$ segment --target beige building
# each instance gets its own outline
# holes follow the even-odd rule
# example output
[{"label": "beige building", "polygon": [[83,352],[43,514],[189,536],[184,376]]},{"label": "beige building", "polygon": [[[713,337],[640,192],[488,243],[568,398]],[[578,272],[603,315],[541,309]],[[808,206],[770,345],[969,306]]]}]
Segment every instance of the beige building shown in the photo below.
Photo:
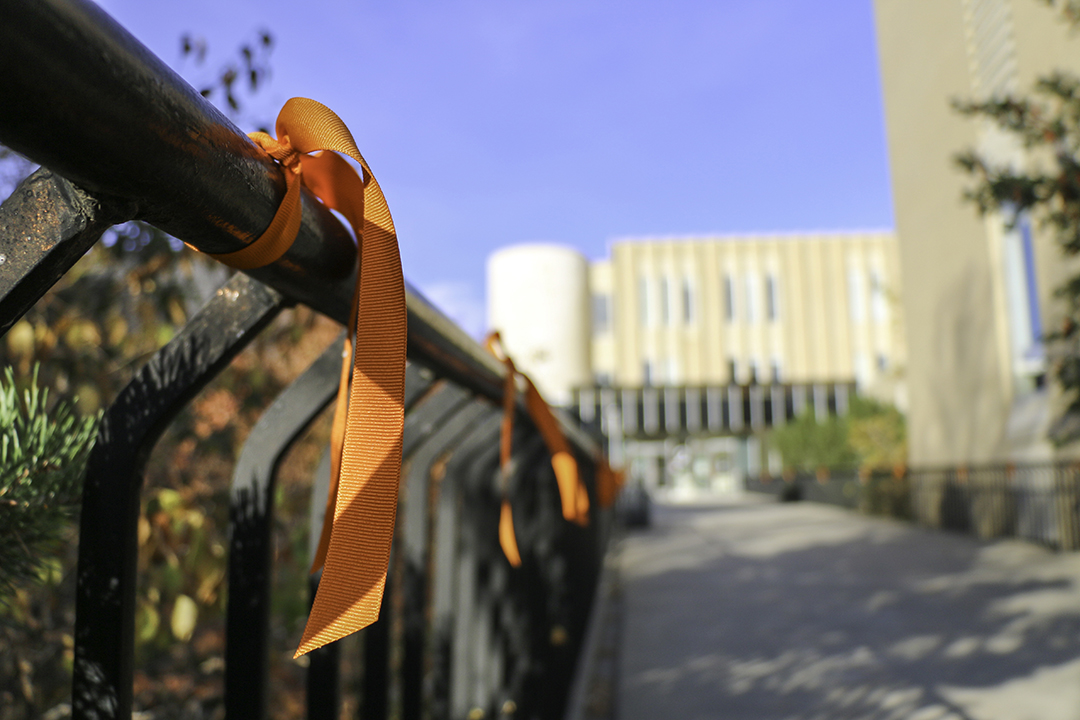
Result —
[{"label": "beige building", "polygon": [[921,466],[1051,458],[1055,451],[1045,438],[1056,408],[1052,390],[1045,389],[1046,362],[1039,337],[1056,322],[1053,290],[1064,280],[1066,269],[1054,243],[1026,222],[1008,232],[1000,217],[979,218],[974,206],[960,200],[969,181],[952,159],[958,152],[972,147],[996,161],[1023,168],[1034,161],[1008,138],[987,124],[959,116],[950,105],[955,98],[980,99],[1029,90],[1037,77],[1055,68],[1080,69],[1080,43],[1044,4],[1028,0],[874,0],[900,261],[904,281],[903,310],[907,329],[910,463]]},{"label": "beige building", "polygon": [[[667,486],[673,491],[739,492],[741,478],[757,476],[765,464],[779,473],[779,458],[760,441],[762,433],[808,411],[818,418],[846,411],[851,390],[904,405],[905,338],[899,296],[900,280],[896,240],[889,232],[849,232],[622,240],[612,244],[610,258],[589,264],[573,249],[549,244],[518,245],[495,252],[488,260],[488,322],[503,333],[506,348],[552,402],[563,405],[570,396],[580,417],[608,436],[613,463],[628,467],[633,478],[649,487]],[[591,317],[591,338],[581,325]]]},{"label": "beige building", "polygon": [[592,366],[597,384],[623,387],[842,382],[854,381],[861,392],[870,392],[903,406],[905,400],[901,381],[906,360],[902,318],[898,300],[900,283],[896,241],[890,232],[858,232],[633,239],[613,242],[610,259],[593,263],[590,268],[593,315]]}]

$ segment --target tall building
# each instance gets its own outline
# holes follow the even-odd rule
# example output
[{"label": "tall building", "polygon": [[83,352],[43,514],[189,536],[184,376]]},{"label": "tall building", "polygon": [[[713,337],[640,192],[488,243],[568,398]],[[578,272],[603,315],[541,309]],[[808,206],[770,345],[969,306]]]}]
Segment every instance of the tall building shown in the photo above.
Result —
[{"label": "tall building", "polygon": [[907,329],[910,463],[922,466],[949,465],[1009,460],[1048,459],[1058,453],[1045,438],[1056,410],[1054,390],[1047,387],[1042,335],[1059,317],[1052,291],[1064,281],[1067,269],[1054,242],[1025,219],[1010,231],[1000,216],[979,217],[974,206],[961,200],[964,189],[972,183],[953,161],[956,154],[971,147],[996,162],[1027,168],[1035,159],[990,124],[963,117],[952,108],[953,99],[982,99],[1030,90],[1036,78],[1055,68],[1080,70],[1080,43],[1044,4],[1028,0],[874,0],[901,271],[904,278],[903,309]]}]

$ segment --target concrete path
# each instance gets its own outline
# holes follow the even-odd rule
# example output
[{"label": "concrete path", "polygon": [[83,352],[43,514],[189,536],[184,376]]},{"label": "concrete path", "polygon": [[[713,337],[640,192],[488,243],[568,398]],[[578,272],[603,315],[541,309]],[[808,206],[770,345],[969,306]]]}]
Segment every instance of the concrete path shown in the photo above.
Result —
[{"label": "concrete path", "polygon": [[622,632],[616,715],[620,720],[772,720],[865,718],[869,720],[1080,720],[1080,553],[1057,554],[1019,541],[983,542],[820,505],[746,501],[732,504],[654,505],[652,528],[627,535],[618,547]]}]

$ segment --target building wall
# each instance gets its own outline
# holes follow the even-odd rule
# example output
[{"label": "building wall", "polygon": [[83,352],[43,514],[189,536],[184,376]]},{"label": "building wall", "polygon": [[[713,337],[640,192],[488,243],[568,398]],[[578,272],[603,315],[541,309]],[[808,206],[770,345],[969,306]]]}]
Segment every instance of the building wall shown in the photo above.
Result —
[{"label": "building wall", "polygon": [[592,265],[594,306],[610,304],[610,321],[593,327],[593,369],[598,378],[619,386],[666,385],[700,385],[757,382],[822,382],[854,379],[866,390],[903,403],[901,376],[907,358],[898,299],[900,280],[895,239],[887,232],[623,240],[612,244],[610,260]]},{"label": "building wall", "polygon": [[[1050,240],[1033,227],[1028,234],[1008,231],[999,216],[979,217],[974,206],[962,200],[963,189],[972,183],[954,163],[955,154],[972,147],[996,161],[1023,165],[1032,160],[1006,136],[982,122],[962,117],[950,107],[952,99],[981,98],[1028,89],[1034,78],[1055,66],[1077,66],[1075,45],[1068,51],[1064,28],[1056,27],[1051,10],[1029,0],[874,0],[901,273],[904,278],[903,308],[907,330],[910,463],[923,466],[1048,457],[1054,452],[1044,438],[1049,416],[1046,393],[1038,390],[1036,379],[1046,370],[1034,336],[1054,318],[1053,290],[1062,276],[1060,257]],[[1027,287],[1023,244],[1032,246],[1036,288]]]}]

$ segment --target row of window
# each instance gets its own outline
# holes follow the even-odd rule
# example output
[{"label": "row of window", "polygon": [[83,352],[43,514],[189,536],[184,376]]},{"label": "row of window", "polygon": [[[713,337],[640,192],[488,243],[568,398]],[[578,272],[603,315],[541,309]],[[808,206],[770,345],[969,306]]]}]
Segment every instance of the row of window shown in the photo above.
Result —
[{"label": "row of window", "polygon": [[[764,375],[757,359],[751,358],[747,361],[744,374],[737,360],[730,357],[727,362],[728,381],[734,383],[762,384],[783,382],[780,359],[773,357]],[[674,358],[668,358],[662,364],[649,360],[643,361],[643,384],[647,386],[658,385],[681,385],[682,377],[678,363]],[[856,352],[854,360],[856,378],[860,385],[868,383],[872,380],[872,371],[866,363],[866,357]],[[888,368],[888,360],[886,354],[878,353],[874,358],[877,373],[885,373]],[[601,384],[610,383],[610,376],[605,374],[602,381],[598,375],[597,382]]]},{"label": "row of window", "polygon": [[[782,382],[781,369],[781,361],[774,357],[768,367],[768,375],[763,375],[756,360],[752,358],[747,363],[745,376],[740,375],[740,367],[737,360],[729,357],[727,364],[729,382],[736,383],[743,381],[750,384],[765,383],[769,382],[776,383]],[[683,381],[677,361],[673,358],[668,358],[662,365],[646,359],[642,365],[644,385],[677,385]]]},{"label": "row of window", "polygon": [[[743,285],[743,313],[745,321],[749,323],[757,322],[760,314],[757,284],[757,276],[750,274],[745,277]],[[779,318],[779,282],[772,274],[767,274],[765,278],[765,319],[770,322],[776,322]],[[739,317],[736,284],[735,277],[726,274],[723,281],[724,293],[724,307],[725,319],[730,323],[736,322]]]},{"label": "row of window", "polygon": [[[683,323],[688,325],[693,323],[695,314],[693,289],[689,280],[685,278],[681,285],[680,302],[676,302],[676,298],[672,298],[672,285],[667,278],[660,278],[659,283],[659,291],[655,301],[651,291],[653,283],[647,278],[640,278],[639,283],[639,302],[641,323],[645,326],[651,326],[658,323],[667,326],[674,324],[677,317],[681,319]],[[659,318],[655,313],[656,309],[654,305],[657,300],[659,304]],[[679,305],[677,309],[673,306]]]},{"label": "row of window", "polygon": [[[639,280],[639,297],[640,319],[642,325],[648,327],[655,325],[672,326],[678,321],[688,326],[696,322],[695,295],[690,279],[682,280],[679,296],[675,297],[672,283],[666,278],[660,278],[658,292],[654,299],[652,289],[653,283],[646,277]],[[594,294],[592,298],[593,333],[599,334],[610,332],[612,325],[611,297],[605,294]],[[767,321],[774,322],[779,319],[779,283],[772,274],[765,277],[764,316]],[[743,306],[746,322],[757,322],[760,312],[757,295],[757,285],[754,276],[747,276],[744,285],[745,290]],[[731,276],[724,276],[724,317],[729,322],[735,322],[738,316],[735,283]]]},{"label": "row of window", "polygon": [[[752,274],[745,275],[740,294],[737,279],[728,273],[723,276],[723,308],[725,321],[735,323],[741,319],[748,323],[758,322],[762,318],[768,322],[777,322],[780,317],[779,280],[772,274],[765,275],[763,299],[758,290],[758,277]],[[639,315],[641,324],[646,327],[658,325],[671,326],[679,322],[689,326],[696,320],[695,295],[691,281],[684,278],[677,298],[674,291],[674,284],[665,277],[660,278],[658,291],[655,298],[653,292],[654,282],[642,276],[639,280]],[[866,318],[864,303],[864,276],[859,268],[851,268],[848,277],[849,306],[852,322],[863,322]],[[888,320],[888,302],[883,283],[877,271],[872,270],[869,277],[870,311],[873,321],[882,322]],[[592,296],[593,329],[595,334],[604,334],[612,329],[611,297],[602,293]],[[760,303],[764,299],[763,313]]]},{"label": "row of window", "polygon": [[[695,298],[691,281],[685,278],[681,284],[680,303],[676,306],[672,283],[666,278],[660,277],[657,298],[652,297],[653,284],[647,277],[639,279],[639,302],[641,323],[646,327],[657,325],[670,326],[680,319],[686,325],[693,324],[695,317]],[[743,293],[740,301],[736,278],[726,274],[723,279],[723,291],[724,317],[731,324],[740,318],[739,305],[742,309],[741,318],[749,323],[758,322],[762,315],[757,276],[747,275],[743,283]],[[770,322],[779,321],[779,283],[775,276],[770,274],[765,277],[764,308],[764,319]]]}]

